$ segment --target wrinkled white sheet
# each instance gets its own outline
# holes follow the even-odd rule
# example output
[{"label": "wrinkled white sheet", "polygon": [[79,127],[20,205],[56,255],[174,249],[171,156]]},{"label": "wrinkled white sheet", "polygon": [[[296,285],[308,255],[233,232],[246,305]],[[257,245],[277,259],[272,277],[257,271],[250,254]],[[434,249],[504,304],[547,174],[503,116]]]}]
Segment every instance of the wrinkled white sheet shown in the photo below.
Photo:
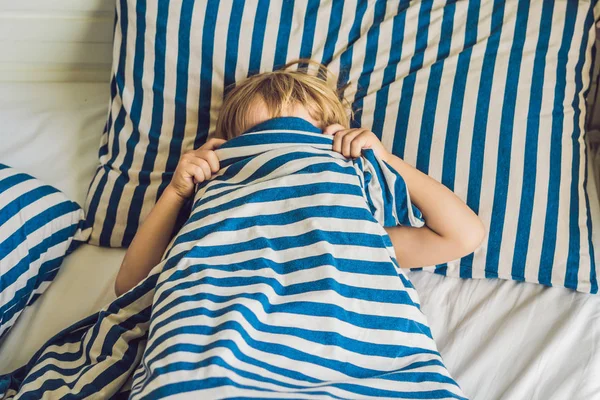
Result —
[{"label": "wrinkled white sheet", "polygon": [[489,399],[518,400],[536,399],[541,400],[600,399],[600,296],[578,293],[562,288],[548,288],[535,284],[496,280],[466,280],[444,277],[423,272],[410,272],[410,277],[420,296],[423,310],[426,315],[439,349],[449,370],[470,398],[485,400]]},{"label": "wrinkled white sheet", "polygon": [[[547,288],[537,285],[495,280],[463,280],[443,277],[424,272],[409,272],[410,276],[420,295],[423,308],[447,367],[470,397],[477,400],[553,400],[600,399],[600,295],[586,295],[559,288]],[[0,161],[23,170],[61,189],[82,205],[89,182],[96,166],[97,149],[108,105],[108,88],[106,84],[74,84],[0,83]],[[0,374],[21,366],[50,337],[70,324],[96,311],[113,299],[112,284],[124,253],[123,249],[103,249],[84,245],[67,258],[55,281],[41,298],[23,314],[7,338],[0,345]]]}]

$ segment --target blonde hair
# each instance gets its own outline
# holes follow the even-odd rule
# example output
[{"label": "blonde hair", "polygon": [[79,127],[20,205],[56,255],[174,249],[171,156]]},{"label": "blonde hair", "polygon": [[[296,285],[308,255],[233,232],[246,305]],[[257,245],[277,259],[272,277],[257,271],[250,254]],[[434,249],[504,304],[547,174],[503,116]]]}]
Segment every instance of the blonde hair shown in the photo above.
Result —
[{"label": "blonde hair", "polygon": [[[262,101],[270,118],[280,117],[283,111],[297,105],[304,106],[312,118],[322,124],[322,128],[336,123],[348,128],[352,114],[351,108],[341,95],[345,87],[337,89],[335,85],[336,80],[326,67],[313,61],[301,59],[289,63],[278,70],[254,75],[236,84],[225,97],[218,117],[214,136],[229,140],[238,136],[250,128],[250,113],[253,106]],[[295,64],[318,65],[318,72],[315,76],[301,69],[291,71],[290,67]]]}]

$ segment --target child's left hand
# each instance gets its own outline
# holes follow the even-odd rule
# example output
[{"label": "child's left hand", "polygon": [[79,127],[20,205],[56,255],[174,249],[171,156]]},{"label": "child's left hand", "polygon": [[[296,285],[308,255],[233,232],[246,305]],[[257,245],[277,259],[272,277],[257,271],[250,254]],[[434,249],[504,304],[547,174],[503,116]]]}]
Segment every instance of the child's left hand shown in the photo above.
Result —
[{"label": "child's left hand", "polygon": [[363,149],[372,149],[379,158],[386,160],[389,154],[377,136],[372,132],[367,129],[360,128],[348,129],[339,124],[335,124],[327,127],[322,133],[334,136],[333,150],[348,158],[355,158],[360,157]]}]

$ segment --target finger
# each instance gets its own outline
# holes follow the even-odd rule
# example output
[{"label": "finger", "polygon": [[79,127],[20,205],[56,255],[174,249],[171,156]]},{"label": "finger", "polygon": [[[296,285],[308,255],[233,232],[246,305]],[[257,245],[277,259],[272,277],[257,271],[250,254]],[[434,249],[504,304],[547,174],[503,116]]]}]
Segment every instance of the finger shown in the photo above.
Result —
[{"label": "finger", "polygon": [[329,135],[333,135],[342,130],[345,130],[346,128],[340,124],[332,124],[334,125],[330,125],[324,129],[323,134]]},{"label": "finger", "polygon": [[218,157],[214,151],[201,148],[194,151],[194,158],[199,159],[206,160],[211,168],[212,172],[218,172],[220,168],[220,165]]},{"label": "finger", "polygon": [[200,160],[200,167],[202,170],[204,175],[204,179],[206,180],[210,179],[212,175],[211,168],[209,164],[206,160]]},{"label": "finger", "polygon": [[194,183],[197,184],[203,182],[205,179],[204,173],[203,169],[199,166],[191,164],[190,163],[187,172],[193,179]]},{"label": "finger", "polygon": [[350,150],[351,156],[353,158],[355,158],[360,157],[363,149],[366,148],[366,144],[368,140],[368,136],[367,138],[366,135],[362,134],[355,138],[352,142]]},{"label": "finger", "polygon": [[214,150],[219,148],[222,144],[226,142],[226,140],[218,138],[211,138],[203,145],[198,149],[209,150]]},{"label": "finger", "polygon": [[[186,162],[188,163],[202,168],[205,173],[205,179],[210,179],[213,172],[217,172],[218,170],[218,159],[215,154],[211,151],[207,151],[199,154],[201,156],[195,156],[187,159]],[[211,165],[211,161],[208,159],[213,159],[213,164],[216,158],[217,166],[216,171],[214,171]],[[210,156],[212,154],[214,158]]]},{"label": "finger", "polygon": [[334,136],[333,147],[333,151],[337,152],[341,154],[342,152],[342,142],[344,137],[352,131],[350,130],[343,130],[336,132]]},{"label": "finger", "polygon": [[188,162],[192,159],[196,157],[193,150],[191,151],[189,151],[183,154],[180,159],[180,163],[183,162]]},{"label": "finger", "polygon": [[351,157],[351,145],[354,139],[362,133],[362,131],[360,130],[354,130],[343,136],[342,142],[342,155],[349,158]]},{"label": "finger", "polygon": [[203,156],[205,156],[204,160],[208,162],[208,166],[209,165],[212,172],[215,173],[219,171],[220,169],[220,165],[218,157],[214,151],[209,151]]}]

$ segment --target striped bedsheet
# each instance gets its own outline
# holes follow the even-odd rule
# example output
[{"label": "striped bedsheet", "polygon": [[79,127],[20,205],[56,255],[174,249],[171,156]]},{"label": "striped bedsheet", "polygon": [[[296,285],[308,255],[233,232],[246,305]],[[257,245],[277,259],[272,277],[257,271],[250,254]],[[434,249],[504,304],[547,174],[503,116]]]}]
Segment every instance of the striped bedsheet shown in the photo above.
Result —
[{"label": "striped bedsheet", "polygon": [[306,121],[295,118],[278,118],[266,122],[217,149],[222,168],[214,179],[199,186],[190,218],[174,240],[163,261],[148,278],[97,315],[62,333],[41,350],[27,367],[2,380],[6,399],[18,394],[52,391],[60,398],[79,398],[99,390],[105,398],[123,389],[121,396],[135,399],[172,397],[181,398],[466,398],[444,366],[413,287],[396,262],[392,245],[383,227],[397,224],[423,226],[420,212],[412,206],[403,179],[369,150],[358,160],[348,160],[331,150],[332,140]]}]

